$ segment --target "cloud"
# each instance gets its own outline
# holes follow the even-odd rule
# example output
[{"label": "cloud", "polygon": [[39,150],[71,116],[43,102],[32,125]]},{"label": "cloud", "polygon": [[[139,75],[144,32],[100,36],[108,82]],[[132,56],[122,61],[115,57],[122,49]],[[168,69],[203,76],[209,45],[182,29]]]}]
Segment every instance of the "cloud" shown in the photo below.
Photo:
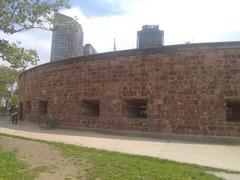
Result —
[{"label": "cloud", "polygon": [[27,49],[33,49],[37,50],[40,60],[40,64],[49,62],[50,58],[51,44],[51,33],[50,31],[40,30],[27,30],[29,31],[21,32],[12,35],[8,35],[1,33],[0,34],[0,38],[3,38],[8,40],[11,42],[21,42],[21,46]]},{"label": "cloud", "polygon": [[[179,1],[173,0],[164,1],[164,0],[133,0],[129,1],[121,1],[125,9],[126,14],[122,15],[117,15],[97,17],[87,17],[83,15],[80,8],[76,7],[65,11],[69,16],[73,16],[73,14],[80,14],[80,16],[85,18],[80,19],[79,23],[83,24],[85,42],[89,42],[93,44],[99,52],[111,51],[113,48],[113,40],[115,37],[118,50],[136,48],[136,32],[141,29],[141,26],[145,24],[158,24],[161,29],[165,31],[165,44],[180,44],[189,41],[194,43],[199,42],[219,41],[228,40],[227,35],[223,40],[220,34],[240,29],[240,24],[237,23],[240,12],[237,10],[240,4],[239,2],[234,0],[224,1],[218,1],[214,0],[210,1],[204,0],[200,1],[188,0]],[[97,0],[100,1],[104,1],[110,3],[116,3],[116,0]],[[240,40],[239,38],[235,40]]]},{"label": "cloud", "polygon": [[210,0],[212,1],[204,0],[199,1],[193,0],[184,0],[180,1],[174,0],[167,0],[169,1],[160,0],[156,1],[156,0],[141,0],[137,3],[131,3],[128,9],[130,14],[135,17],[137,21],[140,20],[138,25],[143,24],[159,24],[161,28],[165,31],[165,40],[166,44],[174,44],[183,43],[186,41],[202,42],[213,41],[219,41],[218,36],[219,33],[228,32],[230,31],[240,29],[240,24],[236,23],[240,14],[240,10],[239,12],[238,9],[240,2],[236,0]]},{"label": "cloud", "polygon": [[[76,6],[61,12],[64,14],[73,17],[78,17],[78,21],[82,25],[84,33],[84,43],[90,43],[95,47],[98,52],[105,52],[113,50],[113,39],[116,39],[117,50],[129,49],[136,48],[136,39],[137,31],[141,29],[142,25],[149,24],[158,24],[160,28],[165,32],[165,45],[176,44],[180,44],[188,41],[196,43],[201,42],[217,41],[240,40],[240,25],[238,17],[240,17],[240,12],[238,9],[240,5],[240,0],[203,0],[199,1],[195,0],[167,0],[124,0],[120,1],[114,0],[95,0],[99,2],[110,3],[114,6],[118,6],[124,9],[124,14],[118,14],[99,16],[88,16],[84,14],[80,7]],[[22,41],[22,45],[27,48],[33,48],[38,50],[42,63],[49,61],[51,45],[51,32],[32,30],[9,37],[12,40]]]}]

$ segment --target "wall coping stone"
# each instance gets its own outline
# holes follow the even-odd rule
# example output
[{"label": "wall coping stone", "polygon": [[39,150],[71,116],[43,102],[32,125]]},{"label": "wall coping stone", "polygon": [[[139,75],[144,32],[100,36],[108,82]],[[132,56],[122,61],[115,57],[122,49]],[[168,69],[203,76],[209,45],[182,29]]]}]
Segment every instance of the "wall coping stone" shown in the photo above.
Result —
[{"label": "wall coping stone", "polygon": [[227,42],[218,42],[198,43],[182,44],[174,45],[170,45],[159,47],[153,48],[137,49],[133,49],[116,51],[101,53],[86,56],[74,57],[57,61],[50,62],[36,66],[25,71],[19,75],[19,78],[26,73],[40,67],[51,65],[60,65],[69,64],[81,61],[97,60],[95,59],[101,60],[115,58],[120,57],[124,57],[142,55],[156,54],[175,53],[185,51],[198,51],[205,50],[226,49],[230,49],[239,48],[240,50],[240,41],[229,41]]}]

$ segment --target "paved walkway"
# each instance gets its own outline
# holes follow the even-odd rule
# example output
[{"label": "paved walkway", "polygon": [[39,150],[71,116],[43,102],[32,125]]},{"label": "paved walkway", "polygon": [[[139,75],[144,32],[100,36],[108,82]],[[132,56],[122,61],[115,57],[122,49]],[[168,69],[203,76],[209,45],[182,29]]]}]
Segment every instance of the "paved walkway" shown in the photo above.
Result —
[{"label": "paved walkway", "polygon": [[99,133],[82,131],[60,129],[46,130],[40,130],[37,124],[32,123],[28,122],[21,122],[17,125],[12,125],[8,119],[0,117],[0,133],[4,133],[14,135],[31,138],[65,143],[108,150],[112,151],[116,151],[125,153],[143,155],[157,157],[165,159],[168,159],[180,162],[184,162],[194,164],[230,170],[240,171],[240,146],[226,145],[197,144],[193,143],[169,142],[163,140],[159,140],[146,138],[140,138],[120,136],[112,135],[108,135]]}]

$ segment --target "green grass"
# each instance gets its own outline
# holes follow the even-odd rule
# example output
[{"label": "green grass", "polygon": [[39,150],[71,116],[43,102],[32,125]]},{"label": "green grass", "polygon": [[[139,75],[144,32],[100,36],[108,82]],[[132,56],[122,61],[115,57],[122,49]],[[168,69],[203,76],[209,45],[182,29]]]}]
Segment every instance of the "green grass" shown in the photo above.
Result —
[{"label": "green grass", "polygon": [[11,152],[5,151],[4,150],[0,148],[0,180],[31,180],[35,178],[38,174],[39,173],[46,170],[47,169],[43,166],[40,166],[36,168],[30,170],[26,164],[22,161],[18,159],[17,160],[16,154],[15,152]]},{"label": "green grass", "polygon": [[[94,180],[98,179],[105,180],[139,180],[143,179],[150,180],[170,180],[174,179],[179,180],[191,179],[204,180],[208,179],[209,180],[222,179],[210,174],[206,173],[206,171],[219,171],[228,172],[225,170],[205,167],[183,163],[173,162],[175,161],[164,160],[157,158],[143,156],[124,154],[123,153],[111,152],[103,150],[99,150],[92,148],[80,147],[78,146],[51,142],[39,140],[33,140],[42,143],[46,143],[54,146],[64,152],[64,154],[75,160],[75,164],[79,169],[79,179],[85,179]],[[8,135],[0,134],[0,135],[13,137],[28,140],[32,139],[19,137]],[[31,173],[33,178],[38,172],[37,170],[36,173]],[[20,166],[16,167],[21,169],[22,167],[20,162]],[[15,160],[16,162],[16,158],[14,154],[12,154]],[[1,167],[0,169],[0,175],[1,173]],[[0,162],[1,164],[1,157]]]},{"label": "green grass", "polygon": [[79,166],[83,167],[86,172],[86,179],[97,179],[99,178],[105,180],[126,180],[124,179],[133,180],[138,180],[145,179],[149,180],[166,179],[177,179],[175,180],[184,179],[204,179],[202,180],[221,179],[205,172],[208,168],[192,165],[181,163],[173,162],[175,161],[162,160],[158,158],[154,158],[142,156],[124,154],[115,152],[111,152],[90,148],[80,147],[72,145],[68,145],[60,143],[54,143],[54,145],[63,151],[67,155],[79,159]]}]

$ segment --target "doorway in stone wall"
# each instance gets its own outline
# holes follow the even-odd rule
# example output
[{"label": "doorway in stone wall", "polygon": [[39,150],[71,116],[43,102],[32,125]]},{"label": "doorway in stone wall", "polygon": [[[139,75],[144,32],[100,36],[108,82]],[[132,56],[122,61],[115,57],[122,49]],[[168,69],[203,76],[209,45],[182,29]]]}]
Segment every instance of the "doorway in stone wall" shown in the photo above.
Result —
[{"label": "doorway in stone wall", "polygon": [[23,103],[21,101],[19,104],[19,120],[23,120]]},{"label": "doorway in stone wall", "polygon": [[42,115],[46,115],[48,112],[48,102],[46,101],[39,101],[39,113]]},{"label": "doorway in stone wall", "polygon": [[39,127],[41,128],[48,129],[52,129],[53,127],[53,122],[52,118],[49,118],[48,115],[48,102],[46,101],[39,101]]}]

